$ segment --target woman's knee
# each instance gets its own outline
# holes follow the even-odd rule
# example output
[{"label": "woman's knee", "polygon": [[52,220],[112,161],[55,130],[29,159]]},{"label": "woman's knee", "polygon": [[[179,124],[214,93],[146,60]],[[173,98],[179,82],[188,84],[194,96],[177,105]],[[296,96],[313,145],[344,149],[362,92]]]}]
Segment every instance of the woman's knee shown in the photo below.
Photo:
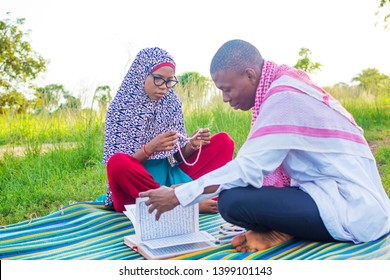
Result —
[{"label": "woman's knee", "polygon": [[227,145],[235,147],[234,146],[234,141],[230,136],[228,133],[224,132],[219,132],[212,136],[212,142],[221,142],[226,144]]},{"label": "woman's knee", "polygon": [[127,170],[129,165],[136,159],[127,154],[123,153],[116,153],[109,158],[106,168],[107,168],[107,173],[115,172],[119,172],[124,170],[126,169]]},{"label": "woman's knee", "polygon": [[212,136],[211,143],[216,145],[223,153],[224,154],[233,156],[234,150],[234,141],[227,132],[220,132]]}]

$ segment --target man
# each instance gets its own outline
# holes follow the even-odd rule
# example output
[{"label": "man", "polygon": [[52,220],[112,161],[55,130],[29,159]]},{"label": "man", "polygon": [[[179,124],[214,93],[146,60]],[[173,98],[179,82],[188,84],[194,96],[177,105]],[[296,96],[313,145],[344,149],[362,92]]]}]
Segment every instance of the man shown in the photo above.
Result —
[{"label": "man", "polygon": [[[349,113],[334,99],[322,89],[314,84],[305,73],[284,65],[279,66],[263,59],[256,47],[242,40],[231,40],[222,45],[213,58],[210,69],[213,81],[222,92],[224,102],[229,102],[234,109],[253,111],[252,127],[247,140],[241,148],[236,158],[224,166],[193,181],[172,189],[165,188],[141,193],[141,197],[149,197],[150,212],[157,210],[156,217],[180,204],[186,206],[219,194],[218,206],[221,216],[228,222],[249,229],[246,233],[234,238],[232,243],[238,251],[262,250],[295,238],[324,242],[339,241],[365,242],[377,239],[390,231],[390,202],[381,182],[374,158],[360,128]],[[264,181],[271,176],[271,180]]]}]

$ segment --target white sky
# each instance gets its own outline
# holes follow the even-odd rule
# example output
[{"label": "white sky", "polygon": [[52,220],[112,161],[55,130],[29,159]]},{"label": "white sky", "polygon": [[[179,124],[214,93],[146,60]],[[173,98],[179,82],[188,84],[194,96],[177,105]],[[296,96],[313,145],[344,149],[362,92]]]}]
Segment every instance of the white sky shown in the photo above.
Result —
[{"label": "white sky", "polygon": [[189,71],[196,71],[208,77],[209,64],[214,53],[225,41],[238,38],[246,40],[257,46],[265,59],[280,63],[294,65],[299,58],[298,52],[302,46],[312,51],[311,61],[322,63],[322,70],[311,77],[322,86],[331,85],[340,82],[350,83],[353,77],[368,67],[376,68],[381,72],[390,76],[390,29],[385,30],[382,26],[374,26],[377,21],[375,13],[378,9],[378,0],[243,0],[194,0],[190,1],[178,0],[162,1],[147,0],[0,0],[0,17],[5,18],[5,12],[11,12],[12,18],[21,17],[26,18],[25,27],[31,30],[29,38],[34,50],[50,61],[42,84],[61,83],[72,92],[77,87],[79,91],[91,92],[99,85],[109,85],[114,89],[118,88],[132,60],[138,51],[145,47],[160,46],[172,54],[177,64],[177,74]]}]

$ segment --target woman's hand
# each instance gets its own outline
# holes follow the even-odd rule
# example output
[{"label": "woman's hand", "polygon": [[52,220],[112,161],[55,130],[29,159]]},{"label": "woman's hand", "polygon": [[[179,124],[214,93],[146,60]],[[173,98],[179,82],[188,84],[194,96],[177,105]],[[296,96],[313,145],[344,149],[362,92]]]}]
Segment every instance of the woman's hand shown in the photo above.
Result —
[{"label": "woman's hand", "polygon": [[202,144],[202,146],[210,144],[210,141],[211,137],[209,128],[201,128],[197,130],[192,136],[196,135],[196,137],[190,140],[191,147],[194,147],[199,148]]},{"label": "woman's hand", "polygon": [[157,152],[168,151],[173,149],[174,148],[178,141],[178,133],[175,131],[168,131],[170,132],[163,133],[159,135],[154,138],[148,143],[146,144],[145,148],[148,154],[152,154]]}]

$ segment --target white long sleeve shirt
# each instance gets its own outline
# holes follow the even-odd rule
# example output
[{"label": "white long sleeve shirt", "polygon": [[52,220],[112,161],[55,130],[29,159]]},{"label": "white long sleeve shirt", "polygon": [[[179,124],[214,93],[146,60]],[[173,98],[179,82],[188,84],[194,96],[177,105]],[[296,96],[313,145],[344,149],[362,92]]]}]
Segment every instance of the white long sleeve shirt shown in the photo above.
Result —
[{"label": "white long sleeve shirt", "polygon": [[[377,239],[390,231],[390,200],[383,187],[375,160],[364,137],[361,129],[357,126],[352,117],[339,103],[317,87],[298,77],[291,77],[288,73],[273,81],[257,118],[252,127],[247,140],[242,146],[235,159],[222,167],[201,177],[197,180],[185,184],[175,189],[175,193],[180,203],[184,206],[212,197],[224,190],[251,185],[257,188],[262,186],[264,176],[272,172],[281,165],[291,179],[291,185],[298,187],[310,195],[316,203],[323,221],[329,232],[335,239],[343,241],[364,242]],[[214,194],[203,194],[206,186],[220,185]]]},{"label": "white long sleeve shirt", "polygon": [[[379,175],[376,169],[371,167],[371,163],[366,158],[342,154],[317,153],[293,150],[273,150],[271,151],[262,151],[238,157],[224,166],[192,182],[187,183],[175,189],[175,193],[182,206],[186,206],[214,196],[223,190],[251,185],[258,188],[262,186],[262,178],[277,167],[283,162],[283,166],[292,179],[292,184],[307,192],[314,200],[319,208],[320,214],[330,234],[336,239],[344,241],[363,242],[377,239],[390,231],[390,202],[381,185],[373,184],[372,177],[376,182],[380,181]],[[218,191],[211,194],[202,194],[205,188],[213,185],[219,185]]]}]

